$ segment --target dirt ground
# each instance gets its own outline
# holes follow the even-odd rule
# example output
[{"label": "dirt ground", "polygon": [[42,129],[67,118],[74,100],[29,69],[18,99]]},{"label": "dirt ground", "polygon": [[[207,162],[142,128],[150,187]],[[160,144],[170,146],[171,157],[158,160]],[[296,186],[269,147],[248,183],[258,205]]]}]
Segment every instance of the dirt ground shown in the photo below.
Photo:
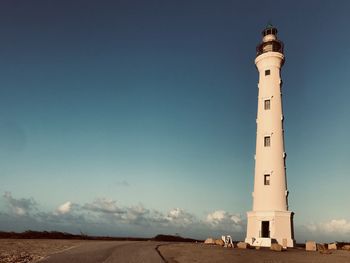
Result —
[{"label": "dirt ground", "polygon": [[163,245],[158,248],[165,259],[170,263],[199,262],[203,263],[210,262],[225,263],[229,262],[240,263],[287,263],[291,262],[296,263],[336,263],[350,263],[350,251],[338,250],[331,251],[331,254],[322,254],[318,252],[308,252],[303,249],[288,249],[287,251],[279,252],[272,251],[267,248],[263,248],[259,250],[251,249],[226,248],[218,246],[209,245],[205,245],[202,243],[195,244],[191,243],[181,243],[175,244]]},{"label": "dirt ground", "polygon": [[[177,263],[202,262],[200,263],[213,262],[258,263],[287,263],[291,262],[296,263],[319,263],[334,262],[341,263],[350,262],[350,251],[340,250],[332,250],[330,254],[322,254],[318,252],[307,252],[303,249],[291,249],[281,252],[275,252],[265,248],[259,250],[251,249],[246,250],[235,248],[224,248],[219,246],[205,245],[202,243],[173,243],[169,242],[157,247],[164,260],[169,263]],[[38,240],[32,239],[28,240],[24,239],[0,239],[0,263],[18,263],[37,262],[48,255],[83,245],[90,245],[86,242],[101,242],[99,241],[67,240]]]},{"label": "dirt ground", "polygon": [[71,240],[47,240],[17,239],[0,239],[0,263],[18,263],[37,262],[41,259],[50,254],[56,253],[76,246],[89,241]]}]

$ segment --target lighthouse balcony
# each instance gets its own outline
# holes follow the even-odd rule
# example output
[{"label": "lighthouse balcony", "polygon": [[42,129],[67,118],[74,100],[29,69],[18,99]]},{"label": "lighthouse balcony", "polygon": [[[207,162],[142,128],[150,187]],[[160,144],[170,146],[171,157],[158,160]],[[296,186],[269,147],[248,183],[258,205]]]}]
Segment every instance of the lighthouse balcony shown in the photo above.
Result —
[{"label": "lighthouse balcony", "polygon": [[258,56],[264,53],[269,52],[278,52],[283,54],[284,46],[283,42],[278,40],[271,40],[273,41],[264,42],[258,45],[256,49],[257,55]]}]

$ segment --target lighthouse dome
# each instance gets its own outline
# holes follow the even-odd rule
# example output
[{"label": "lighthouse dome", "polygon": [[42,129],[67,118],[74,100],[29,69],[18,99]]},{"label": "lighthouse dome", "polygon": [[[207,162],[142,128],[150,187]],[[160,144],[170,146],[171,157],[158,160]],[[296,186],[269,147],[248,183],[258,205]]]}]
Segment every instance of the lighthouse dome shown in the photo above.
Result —
[{"label": "lighthouse dome", "polygon": [[262,32],[263,40],[262,38],[262,43],[259,44],[256,49],[257,53],[257,56],[267,52],[278,52],[283,54],[284,45],[283,42],[278,40],[277,37],[277,32],[278,32],[277,28],[276,28],[270,24],[268,24],[264,30]]}]

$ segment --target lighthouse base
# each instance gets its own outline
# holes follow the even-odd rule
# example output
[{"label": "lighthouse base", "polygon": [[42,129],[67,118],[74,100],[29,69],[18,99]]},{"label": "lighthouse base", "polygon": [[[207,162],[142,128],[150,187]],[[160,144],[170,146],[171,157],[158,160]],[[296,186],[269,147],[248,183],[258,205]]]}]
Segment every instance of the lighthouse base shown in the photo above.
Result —
[{"label": "lighthouse base", "polygon": [[247,225],[247,234],[245,242],[250,244],[252,246],[270,247],[272,243],[278,243],[284,247],[294,247],[295,243],[294,236],[293,221],[293,217],[294,213],[290,211],[251,211],[247,212],[247,216],[248,220]]}]

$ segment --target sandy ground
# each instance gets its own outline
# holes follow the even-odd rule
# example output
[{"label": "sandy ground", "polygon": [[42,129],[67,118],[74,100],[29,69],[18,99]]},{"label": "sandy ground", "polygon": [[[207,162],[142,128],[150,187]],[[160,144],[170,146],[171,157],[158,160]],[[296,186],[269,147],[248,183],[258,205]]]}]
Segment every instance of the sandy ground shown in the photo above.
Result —
[{"label": "sandy ground", "polygon": [[0,263],[16,263],[37,262],[41,259],[50,254],[56,253],[64,250],[72,248],[81,244],[90,241],[72,240],[40,240],[12,239],[0,239]]},{"label": "sandy ground", "polygon": [[[241,263],[245,262],[256,263],[286,263],[290,262],[303,263],[318,262],[316,263],[334,262],[341,263],[350,262],[350,251],[339,250],[335,251],[331,251],[331,254],[322,254],[318,252],[307,252],[302,249],[289,249],[283,252],[275,252],[268,249],[262,249],[258,250],[252,249],[243,250],[236,248],[232,249],[209,245],[205,245],[202,243],[163,243],[159,245],[155,242],[148,241],[149,246],[153,251],[157,247],[164,261],[170,263],[199,262],[203,263],[210,262],[232,262]],[[93,252],[89,247],[94,246],[96,255],[100,255],[102,251],[98,251],[98,247],[104,248],[106,241],[57,240],[39,240],[7,239],[0,239],[0,263],[12,263],[37,262],[49,255],[64,251],[63,254],[74,254],[74,250],[78,252],[86,247],[89,251]],[[107,241],[110,242],[115,242],[115,248],[108,250],[110,254],[119,257],[123,255],[127,257],[138,252],[137,247],[141,247],[142,243],[134,242],[129,243],[120,241]],[[113,256],[107,257],[112,260],[107,262],[122,262],[121,260],[113,261]],[[124,248],[120,251],[122,243]],[[93,243],[99,243],[95,246]]]},{"label": "sandy ground", "polygon": [[288,249],[287,251],[279,252],[272,251],[266,248],[258,250],[252,249],[241,249],[235,248],[233,249],[210,245],[198,244],[179,243],[177,244],[172,244],[160,246],[159,249],[161,253],[168,263],[200,262],[202,263],[211,262],[223,262],[247,263],[245,262],[254,263],[287,263],[291,262],[296,263],[323,263],[327,262],[332,263],[336,262],[339,263],[350,263],[350,251],[346,251],[340,250],[334,251],[330,254],[322,254],[318,252],[307,252],[303,249]]},{"label": "sandy ground", "polygon": [[61,253],[50,255],[41,262],[43,263],[163,263],[165,262],[158,252],[157,247],[166,243],[165,242],[149,241],[95,241],[97,242],[85,243],[75,248],[67,250]]}]

